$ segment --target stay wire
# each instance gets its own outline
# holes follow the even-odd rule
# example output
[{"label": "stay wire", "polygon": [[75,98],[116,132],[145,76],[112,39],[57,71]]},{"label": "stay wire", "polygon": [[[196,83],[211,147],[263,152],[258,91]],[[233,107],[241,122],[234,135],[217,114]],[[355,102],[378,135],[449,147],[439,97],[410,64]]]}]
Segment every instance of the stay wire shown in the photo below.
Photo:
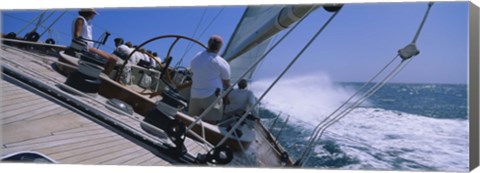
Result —
[{"label": "stay wire", "polygon": [[[186,131],[191,134],[195,136],[199,136],[195,133],[190,131],[194,126],[196,124],[203,119],[206,115],[206,113],[210,111],[218,101],[223,98],[226,94],[230,92],[233,88],[240,80],[240,78],[242,78],[250,71],[259,63],[278,45],[303,21],[311,12],[314,7],[307,12],[307,15],[301,19],[296,23],[294,25],[285,35],[281,37],[281,39],[276,42],[269,50],[267,50],[265,54],[261,57],[248,69],[243,73],[237,81],[236,81],[228,88],[218,97],[216,99],[210,106],[205,109],[203,113],[196,118],[194,122],[193,122],[188,126]],[[203,142],[209,144],[204,140],[202,140]],[[231,129],[230,133],[230,135],[232,131]],[[258,102],[254,105],[258,104]]]},{"label": "stay wire", "polygon": [[349,98],[339,107],[326,117],[316,126],[312,132],[311,137],[309,141],[309,143],[307,147],[302,153],[300,159],[304,158],[307,152],[311,147],[313,144],[315,140],[314,137],[317,132],[317,130],[321,127],[323,123],[329,119],[341,109],[345,106],[354,98],[358,95],[381,74],[398,58],[398,55],[397,55],[392,59],[378,72],[366,83],[359,89],[358,89],[356,93],[355,93]]},{"label": "stay wire", "polygon": [[[310,141],[309,148],[309,150],[304,150],[304,153],[302,153],[302,157],[299,160],[301,165],[303,166],[303,165],[306,161],[302,159],[305,159],[305,152],[308,152],[306,159],[307,161],[310,156],[312,144],[317,141],[317,137],[321,137],[321,136],[327,128],[345,116],[349,113],[356,107],[362,103],[369,97],[372,95],[382,87],[382,86],[386,84],[382,82],[381,85],[377,85],[371,88],[363,98],[363,100],[357,100],[357,103],[343,111],[343,115],[341,114],[335,118],[325,125],[324,124],[324,128],[319,131],[317,131],[314,139]],[[426,20],[431,8],[434,2],[430,2],[428,5],[428,9],[427,9],[423,19],[418,30],[417,31],[415,36],[411,44],[415,44],[416,40],[417,40]],[[401,65],[405,62],[405,58],[384,80],[389,80],[398,74],[410,61],[410,59],[408,59],[407,63],[404,64],[406,65]],[[327,118],[318,125],[320,125],[329,118]],[[317,134],[321,131],[320,135]],[[401,68],[398,70],[399,66]]]},{"label": "stay wire", "polygon": [[[192,35],[192,38],[195,38],[196,35],[201,23],[203,22],[207,9],[206,7],[203,11],[202,15],[199,21],[196,26]],[[193,43],[191,42],[189,42],[187,46],[187,48],[184,52],[184,53],[180,59],[176,64],[175,67],[178,67],[182,62],[187,53],[189,48],[191,47]]]},{"label": "stay wire", "polygon": [[275,80],[269,87],[261,96],[255,104],[247,110],[232,128],[226,135],[218,144],[217,146],[219,146],[225,142],[227,137],[232,134],[235,129],[244,121],[248,114],[248,112],[252,111],[254,107],[256,107],[265,96],[276,84],[286,73],[305,51],[316,39],[330,23],[333,20],[340,10],[339,10],[335,12],[334,13],[328,20],[317,32],[308,42],[297,55],[289,64],[285,69]]},{"label": "stay wire", "polygon": [[[207,26],[201,33],[197,38],[197,40],[203,36],[204,34],[217,19],[223,11],[224,9],[224,7],[222,7],[222,8],[215,16],[210,22]],[[185,54],[191,50],[193,46],[193,44],[191,44],[189,48],[188,46],[186,53]],[[179,62],[183,62],[183,58],[185,57],[182,57],[179,61]]]},{"label": "stay wire", "polygon": [[[206,116],[206,112],[209,112],[218,101],[220,101],[220,99],[226,96],[240,80],[242,78],[248,73],[266,57],[273,49],[277,46],[302,22],[305,17],[301,19],[289,30],[289,31],[276,42],[274,46],[273,46],[268,50],[267,50],[265,54],[261,57],[241,75],[239,79],[236,81],[219,96],[218,96],[214,102],[215,103],[210,104],[210,106],[206,109],[204,111],[201,115],[197,117],[195,121],[190,124],[187,128],[187,132],[188,131],[199,121],[205,116]],[[307,15],[310,14],[311,10],[307,13]]]},{"label": "stay wire", "polygon": [[434,2],[429,2],[428,7],[425,14],[423,19],[418,30],[417,31],[415,36],[412,42],[412,43],[416,43],[417,40],[424,25],[430,12],[432,5],[433,7]]},{"label": "stay wire", "polygon": [[[45,13],[47,12],[45,11],[44,11],[41,13],[29,22],[27,22],[27,24],[21,29],[17,32],[19,36],[27,27],[28,27],[34,22],[38,19]],[[8,16],[9,16],[13,18],[19,19],[19,20],[22,18],[18,18],[7,14],[2,14]],[[27,20],[22,19],[22,20],[27,21]]]},{"label": "stay wire", "polygon": [[[397,65],[395,69],[390,72],[383,80],[372,87],[361,97],[356,101],[349,107],[345,109],[328,122],[324,123],[324,125],[320,127],[315,136],[313,139],[313,143],[316,143],[321,137],[326,129],[347,115],[352,111],[358,106],[365,101],[372,95],[381,88],[390,80],[400,72],[405,66],[402,61],[401,63]],[[310,146],[309,150],[306,152],[309,154],[307,154],[302,162],[302,166],[307,162],[311,155],[312,151],[311,147],[313,147],[314,146]]]},{"label": "stay wire", "polygon": [[50,29],[57,21],[58,23],[58,21],[67,11],[65,10],[62,14],[57,17],[41,34],[40,35],[41,38],[47,31],[50,31]]},{"label": "stay wire", "polygon": [[39,27],[43,25],[43,23],[45,23],[55,12],[56,11],[52,11],[46,18],[42,20],[40,19],[37,24],[37,26],[31,31],[34,31],[35,32]]},{"label": "stay wire", "polygon": [[[361,101],[359,99],[359,103],[355,104],[347,109],[351,109],[346,113],[344,113],[339,119],[343,118],[344,116],[350,112],[356,107],[362,103],[369,97],[375,93],[379,89],[385,85],[387,81],[391,80],[394,77],[411,61],[411,57],[410,59],[402,59],[401,63],[388,75],[384,79],[380,85],[378,85],[374,88],[370,89],[365,95]],[[417,40],[420,32],[423,27],[431,8],[433,4],[433,2],[428,3],[428,8],[426,12],[415,37],[412,42],[413,44]],[[328,124],[323,131],[331,125],[338,120],[333,121],[335,122]],[[399,56],[398,54],[397,57]]]},{"label": "stay wire", "polygon": [[[432,2],[428,4],[428,8],[426,13],[425,14],[421,24],[420,25],[419,29],[418,29],[414,39],[413,39],[412,43],[416,43],[414,42],[418,39],[420,32],[424,25],[430,10],[433,4]],[[393,69],[395,70],[387,76],[388,78],[383,79],[389,81],[390,79],[398,74],[405,66],[406,65],[400,66],[407,60],[403,59],[397,68]],[[369,90],[365,96],[368,97],[372,95],[378,88],[374,90]],[[383,80],[382,82],[382,85],[378,87],[384,86],[383,85],[385,84]],[[410,59],[406,59],[408,60],[406,64],[408,64],[409,61],[410,63]],[[397,71],[398,67],[401,66],[400,68],[401,69]],[[388,76],[393,76],[391,77]],[[397,56],[398,58],[398,55]],[[370,84],[370,81],[369,82]]]},{"label": "stay wire", "polygon": [[[28,20],[14,16],[7,14],[2,14],[4,15],[20,21],[27,23],[29,22]],[[57,30],[50,29],[50,31],[55,31],[57,33],[61,34],[65,36],[70,36],[70,35],[61,31]],[[48,28],[42,25],[39,27],[44,28]],[[18,32],[19,35],[22,32]]]},{"label": "stay wire", "polygon": [[411,60],[410,58],[409,60],[403,61],[385,78],[382,82],[369,92],[366,93],[365,96],[355,102],[355,103],[340,114],[342,116],[337,116],[336,119],[332,120],[331,122],[327,123],[324,128],[322,128],[320,135],[319,133],[319,138],[320,138],[326,129],[330,126],[344,117],[365,101],[366,101],[368,97],[369,97],[375,93],[381,88],[389,81],[397,75],[398,75],[400,71],[402,71]]}]

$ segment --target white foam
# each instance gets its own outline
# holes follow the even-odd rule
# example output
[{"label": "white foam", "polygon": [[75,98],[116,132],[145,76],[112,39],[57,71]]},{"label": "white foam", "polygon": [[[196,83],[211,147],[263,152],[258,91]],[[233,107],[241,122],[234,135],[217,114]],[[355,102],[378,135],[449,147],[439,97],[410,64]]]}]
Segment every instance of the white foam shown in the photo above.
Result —
[{"label": "white foam", "polygon": [[[338,107],[354,93],[351,89],[341,87],[333,83],[328,76],[322,73],[316,73],[318,74],[301,76],[292,79],[292,78],[281,80],[265,97],[262,102],[263,105],[271,110],[278,112],[282,111],[285,114],[289,114],[300,120],[308,122],[312,120],[318,121],[332,112]],[[251,88],[258,97],[266,90],[273,80],[269,79],[258,81],[251,84]]]},{"label": "white foam", "polygon": [[[356,169],[401,169],[412,170],[433,169],[445,171],[467,171],[469,155],[468,136],[468,120],[439,119],[376,108],[357,108],[343,119],[328,129],[328,133],[322,139],[332,138],[346,154],[361,161],[356,165],[348,165],[347,168]],[[289,114],[301,124],[308,122],[315,125],[339,106],[352,95],[355,91],[351,89],[342,87],[333,83],[327,75],[317,73],[292,79],[282,80],[263,100],[266,108],[275,111],[281,111],[285,114]],[[258,97],[272,81],[264,80],[251,84],[253,90]],[[314,128],[310,124],[307,128]],[[316,151],[322,151],[318,147]]]},{"label": "white foam", "polygon": [[[348,117],[342,120],[330,128],[329,131],[334,133],[333,138],[341,145],[343,150],[349,151],[349,154],[377,169],[414,169],[419,165],[423,165],[419,169],[425,169],[425,167],[445,171],[468,171],[468,166],[469,146],[468,139],[468,120],[438,119],[380,109],[366,108],[358,108],[351,113]],[[357,149],[359,145],[364,148],[361,150]]]}]

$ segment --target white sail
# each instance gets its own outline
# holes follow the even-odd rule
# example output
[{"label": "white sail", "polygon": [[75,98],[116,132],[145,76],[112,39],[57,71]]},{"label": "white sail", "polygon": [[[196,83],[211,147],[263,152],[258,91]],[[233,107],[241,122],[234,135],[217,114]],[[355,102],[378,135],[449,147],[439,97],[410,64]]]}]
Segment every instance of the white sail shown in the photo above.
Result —
[{"label": "white sail", "polygon": [[[271,39],[268,39],[246,53],[243,54],[237,58],[231,61],[230,60],[231,72],[232,72],[231,77],[231,81],[235,81],[240,78],[243,73],[248,70],[248,68],[254,64],[256,60],[262,56],[265,52],[266,48],[267,49]],[[250,71],[247,75],[242,78],[246,79],[248,81],[250,81],[253,75],[255,70],[258,67],[255,67],[254,70]]]},{"label": "white sail", "polygon": [[[224,52],[223,57],[230,63],[232,74],[231,80],[235,81],[251,66],[264,54],[273,36],[284,29],[288,28],[293,23],[303,17],[311,9],[315,6],[252,6],[247,8],[243,16],[231,38]],[[247,76],[243,77],[248,80],[251,79],[254,69]]]}]

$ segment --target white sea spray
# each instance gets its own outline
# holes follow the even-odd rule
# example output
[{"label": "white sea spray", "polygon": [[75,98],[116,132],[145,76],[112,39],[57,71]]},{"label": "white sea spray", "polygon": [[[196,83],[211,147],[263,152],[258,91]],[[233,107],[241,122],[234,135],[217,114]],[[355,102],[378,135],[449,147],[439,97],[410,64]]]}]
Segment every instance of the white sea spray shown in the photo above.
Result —
[{"label": "white sea spray", "polygon": [[[367,107],[357,108],[340,121],[329,128],[322,140],[333,140],[338,147],[349,157],[357,159],[360,163],[343,166],[349,169],[372,169],[389,170],[393,169],[412,170],[467,171],[469,158],[468,125],[468,120],[456,119],[440,119],[398,111],[381,109],[371,104]],[[328,76],[322,73],[314,73],[309,75],[305,75],[294,78],[288,78],[280,81],[265,98],[262,102],[265,108],[275,112],[282,112],[284,119],[286,114],[291,116],[290,124],[312,130],[314,126],[333,111],[357,91],[332,82]],[[257,96],[261,95],[271,82],[271,78],[259,81],[253,82],[250,87]],[[315,150],[318,155],[324,151],[321,146],[317,146]],[[308,139],[302,138],[304,142]],[[397,100],[399,98],[391,98]]]}]

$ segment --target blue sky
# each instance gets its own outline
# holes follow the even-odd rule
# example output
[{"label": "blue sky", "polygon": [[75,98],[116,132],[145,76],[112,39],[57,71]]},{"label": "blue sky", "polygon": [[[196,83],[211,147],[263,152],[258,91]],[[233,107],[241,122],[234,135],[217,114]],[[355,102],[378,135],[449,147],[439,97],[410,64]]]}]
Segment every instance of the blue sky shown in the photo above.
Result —
[{"label": "blue sky", "polygon": [[[307,75],[326,74],[332,81],[343,82],[353,81],[358,82],[366,81],[373,75],[394,56],[398,50],[411,42],[418,28],[427,7],[427,3],[375,3],[347,4],[332,22],[292,68],[286,77],[291,78],[301,75]],[[106,46],[100,47],[110,53],[113,49],[113,38],[120,37],[137,44],[156,36],[168,34],[175,34],[193,36],[195,29],[199,25],[195,38],[205,43],[210,35],[215,34],[222,35],[227,43],[246,6],[213,6],[209,7],[111,8],[97,8],[100,14],[94,18],[94,38],[98,38],[107,29],[112,35]],[[468,45],[468,7],[466,2],[439,2],[434,5],[420,37],[417,42],[417,47],[421,52],[392,82],[427,83],[467,83]],[[313,13],[263,62],[255,75],[255,79],[259,80],[275,77],[300,50],[310,38],[325,22],[331,14],[319,8]],[[40,10],[19,10],[11,11],[5,9],[2,13],[2,32],[17,32],[27,23],[18,19],[30,20],[39,14]],[[52,35],[60,44],[69,45],[72,21],[76,16],[78,10],[72,9],[57,23],[53,26],[53,30],[60,31]],[[159,52],[160,56],[165,56],[168,44],[174,40],[163,40],[147,45],[148,49]],[[178,61],[183,55],[189,42],[181,42],[174,51],[174,62]],[[199,51],[199,47],[195,47],[185,55],[184,65],[187,65],[193,55]],[[44,25],[48,26],[61,11],[51,17]],[[204,29],[204,35],[198,37]],[[199,22],[204,14],[203,22]],[[47,39],[48,34],[41,39]],[[219,14],[216,20],[212,21]]]}]

